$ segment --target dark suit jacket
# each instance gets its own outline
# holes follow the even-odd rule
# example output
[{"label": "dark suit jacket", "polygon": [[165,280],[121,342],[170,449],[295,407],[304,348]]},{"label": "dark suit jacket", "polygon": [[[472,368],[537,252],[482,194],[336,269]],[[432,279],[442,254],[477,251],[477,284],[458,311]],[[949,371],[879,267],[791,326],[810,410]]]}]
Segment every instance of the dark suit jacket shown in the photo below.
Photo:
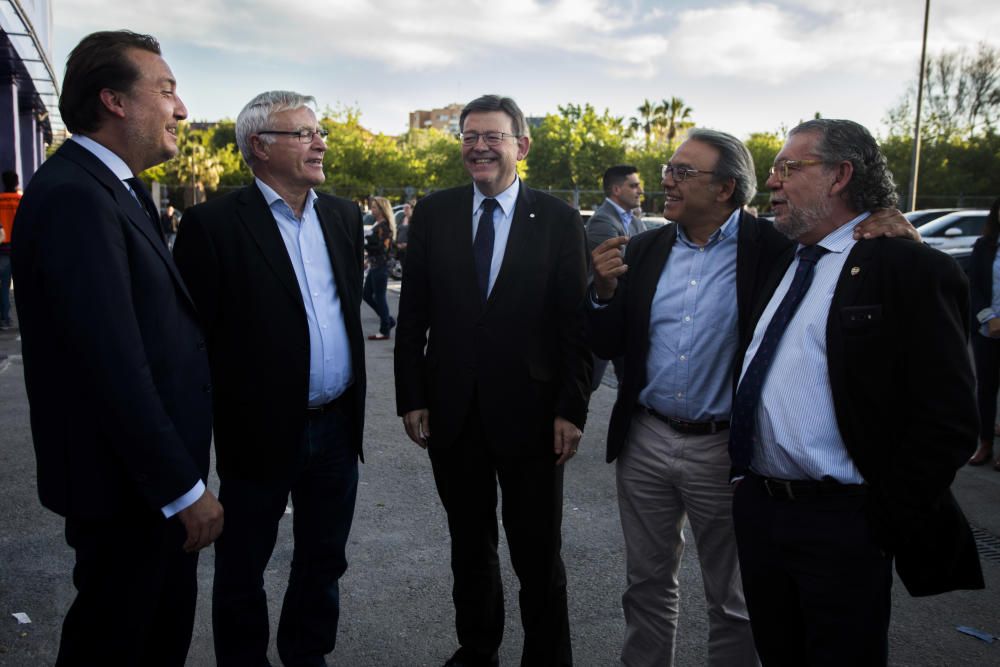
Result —
[{"label": "dark suit jacket", "polygon": [[421,200],[413,213],[399,309],[395,363],[397,410],[400,415],[416,409],[430,409],[431,447],[449,447],[459,437],[475,398],[493,450],[508,454],[538,454],[551,451],[554,416],[561,416],[583,429],[589,397],[591,358],[584,341],[583,301],[587,276],[584,231],[578,212],[559,200],[525,186],[522,181],[502,265],[490,297],[484,306],[477,286],[472,249],[473,186],[469,185],[436,193]]},{"label": "dark suit jacket", "polygon": [[[183,216],[174,249],[175,257],[199,309],[208,340],[215,397],[215,442],[219,474],[264,479],[283,473],[305,428],[308,396],[310,342],[305,308],[292,264],[271,211],[256,184],[236,192],[188,209]],[[358,206],[347,200],[319,193],[316,206],[333,270],[350,344],[354,381],[345,396],[353,416],[351,440],[361,458],[366,382],[360,312],[363,251],[361,215]]]},{"label": "dark suit jacket", "polygon": [[23,198],[15,221],[13,262],[26,382],[42,504],[60,514],[84,518],[105,518],[134,510],[141,502],[152,512],[180,497],[207,476],[211,430],[211,402],[208,361],[192,303],[157,228],[121,181],[91,153],[69,140],[36,172]]},{"label": "dark suit jacket", "polygon": [[[649,346],[650,310],[656,287],[677,236],[677,224],[669,224],[633,237],[626,247],[625,261],[630,269],[620,280],[611,304],[602,309],[588,308],[591,344],[599,358],[612,358],[625,354],[625,367],[623,381],[612,413],[607,440],[607,462],[614,461],[623,448],[640,392],[647,383],[646,368]],[[737,288],[738,328],[741,342],[752,335],[749,318],[754,301],[768,277],[775,261],[792,243],[773,229],[773,225],[742,212],[737,240]],[[740,366],[740,360],[736,359],[734,373]]]},{"label": "dark suit jacket", "polygon": [[[848,452],[871,489],[869,512],[879,543],[895,555],[897,572],[911,595],[929,595],[956,589],[983,588],[983,581],[974,540],[966,520],[948,489],[958,468],[966,463],[977,444],[978,422],[973,375],[968,354],[968,286],[963,272],[947,254],[907,240],[882,238],[856,244],[849,255],[835,290],[827,323],[827,362],[838,426]],[[776,269],[756,309],[755,323],[792,258],[791,250]]]},{"label": "dark suit jacket", "polygon": [[969,266],[970,302],[971,314],[974,326],[979,324],[975,317],[981,310],[991,307],[993,295],[993,264],[997,251],[997,244],[995,239],[980,237],[974,244]]}]

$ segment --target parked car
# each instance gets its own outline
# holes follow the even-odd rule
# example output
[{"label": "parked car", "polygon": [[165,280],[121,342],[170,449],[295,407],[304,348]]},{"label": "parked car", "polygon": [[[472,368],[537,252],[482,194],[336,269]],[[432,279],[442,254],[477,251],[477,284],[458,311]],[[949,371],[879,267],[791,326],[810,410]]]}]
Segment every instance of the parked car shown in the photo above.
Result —
[{"label": "parked car", "polygon": [[671,222],[662,216],[652,215],[647,214],[642,216],[642,220],[647,230],[655,229]]},{"label": "parked car", "polygon": [[927,244],[939,249],[960,248],[971,248],[975,241],[980,236],[989,211],[985,209],[966,209],[943,215],[932,221],[916,227],[922,238]]},{"label": "parked car", "polygon": [[908,212],[902,215],[915,227],[919,227],[936,219],[948,214],[960,211],[960,209],[952,208],[932,208],[930,209],[920,209]]}]

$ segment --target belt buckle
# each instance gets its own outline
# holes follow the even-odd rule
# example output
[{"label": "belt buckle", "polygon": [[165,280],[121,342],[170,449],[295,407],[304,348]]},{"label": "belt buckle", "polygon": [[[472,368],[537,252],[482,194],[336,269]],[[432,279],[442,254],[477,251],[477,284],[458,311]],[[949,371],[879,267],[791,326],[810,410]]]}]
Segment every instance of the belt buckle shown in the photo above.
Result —
[{"label": "belt buckle", "polygon": [[766,490],[771,497],[780,497],[775,493],[775,489],[782,489],[785,495],[788,500],[795,500],[796,498],[792,490],[792,485],[791,481],[785,480],[778,480],[766,478],[764,480]]}]

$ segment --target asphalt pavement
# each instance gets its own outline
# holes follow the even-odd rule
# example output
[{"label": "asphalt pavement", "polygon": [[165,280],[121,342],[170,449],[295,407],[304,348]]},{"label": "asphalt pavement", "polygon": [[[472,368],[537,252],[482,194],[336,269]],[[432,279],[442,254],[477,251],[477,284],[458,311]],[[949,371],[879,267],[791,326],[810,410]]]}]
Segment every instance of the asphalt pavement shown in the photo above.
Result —
[{"label": "asphalt pavement", "polygon": [[[328,659],[331,665],[397,667],[440,666],[455,650],[447,525],[437,498],[427,454],[408,440],[395,413],[392,371],[392,342],[367,341],[366,347],[369,382],[365,448],[355,519],[348,550],[349,569],[341,581],[341,620],[337,649]],[[63,519],[43,509],[36,498],[35,471],[17,330],[0,333],[0,385],[0,666],[33,667],[54,664],[61,621],[74,595],[71,579],[73,557],[63,538]],[[576,664],[582,667],[616,666],[624,627],[619,599],[625,582],[623,547],[615,495],[613,467],[604,463],[604,439],[615,390],[605,384],[592,397],[587,430],[578,455],[568,465],[565,483],[563,553],[568,576],[573,647]],[[961,469],[953,488],[978,535],[988,589],[914,600],[896,580],[890,636],[890,664],[902,666],[945,665],[1000,665],[1000,639],[992,644],[956,631],[956,626],[969,626],[990,635],[1000,635],[1000,473],[989,467]],[[688,545],[680,575],[682,594],[676,665],[705,665],[707,630],[704,600],[693,540],[687,530]],[[214,553],[209,548],[202,553],[199,570],[200,596],[188,666],[214,666],[210,617],[210,595]],[[290,515],[285,517],[266,577],[272,620],[271,662],[280,665],[272,640],[292,552]],[[502,665],[518,665],[522,638],[518,617],[516,584],[503,543],[501,558],[507,601],[507,628],[500,656]],[[377,331],[377,318],[368,306],[361,306],[365,333]],[[119,624],[114,617],[105,619],[106,641],[115,642]],[[390,283],[390,309],[396,311],[398,283]],[[31,623],[20,623],[13,614],[26,613]],[[219,481],[213,476],[208,485],[217,491]]]}]

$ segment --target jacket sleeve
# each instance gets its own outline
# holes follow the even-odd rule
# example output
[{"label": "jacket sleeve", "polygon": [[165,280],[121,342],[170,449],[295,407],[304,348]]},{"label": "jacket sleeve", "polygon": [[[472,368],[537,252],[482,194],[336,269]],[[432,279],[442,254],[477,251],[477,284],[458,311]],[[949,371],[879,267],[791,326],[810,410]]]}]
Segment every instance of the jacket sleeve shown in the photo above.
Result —
[{"label": "jacket sleeve", "polygon": [[557,278],[557,299],[559,335],[559,349],[561,356],[561,380],[555,413],[583,429],[585,424],[589,400],[593,360],[586,342],[586,325],[585,304],[587,278],[586,240],[583,226],[578,212],[573,210],[566,226],[566,237],[559,250]]},{"label": "jacket sleeve", "polygon": [[429,203],[423,202],[416,207],[411,218],[407,252],[399,302],[394,363],[397,415],[402,416],[411,411],[427,408],[426,388],[427,378],[425,350],[429,325],[430,299],[428,266],[429,224],[432,214],[428,214]]}]

